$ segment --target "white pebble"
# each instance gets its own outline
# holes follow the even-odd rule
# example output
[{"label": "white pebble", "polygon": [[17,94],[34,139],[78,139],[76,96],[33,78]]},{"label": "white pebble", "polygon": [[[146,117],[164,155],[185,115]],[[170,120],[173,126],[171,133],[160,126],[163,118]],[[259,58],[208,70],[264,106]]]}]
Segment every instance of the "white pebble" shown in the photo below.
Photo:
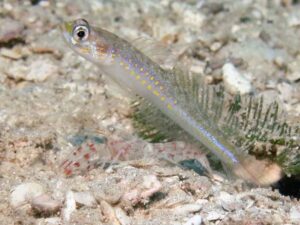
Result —
[{"label": "white pebble", "polygon": [[34,209],[39,211],[40,212],[54,213],[58,211],[61,205],[59,201],[53,199],[49,196],[45,194],[42,194],[32,199],[31,204],[31,205]]},{"label": "white pebble", "polygon": [[44,189],[40,184],[36,183],[23,183],[13,188],[13,189],[11,192],[10,201],[10,205],[11,203],[12,207],[19,207],[30,202],[33,198],[43,194],[44,193]]},{"label": "white pebble", "polygon": [[210,46],[210,50],[214,52],[218,51],[219,50],[220,50],[223,45],[223,43],[219,42],[215,42]]},{"label": "white pebble", "polygon": [[66,205],[64,209],[63,210],[63,217],[65,221],[69,221],[72,213],[76,210],[76,202],[74,196],[74,192],[70,191],[68,191],[66,195],[65,205]]},{"label": "white pebble", "polygon": [[223,67],[222,69],[223,73],[223,77],[225,86],[229,92],[233,94],[237,94],[239,93],[243,95],[244,94],[250,93],[253,89],[250,81],[242,74],[236,69],[234,65],[230,63],[226,63]]},{"label": "white pebble", "polygon": [[153,188],[159,189],[161,188],[161,184],[155,175],[146,175],[148,176],[144,176],[143,179],[143,186],[148,189]]},{"label": "white pebble", "polygon": [[221,206],[222,204],[223,209],[225,209],[227,211],[231,211],[235,210],[240,207],[242,206],[237,202],[235,197],[226,192],[221,191],[218,197],[218,201]]},{"label": "white pebble", "polygon": [[174,2],[171,7],[172,7],[172,10],[180,16],[186,24],[193,26],[195,28],[199,28],[203,25],[206,18],[200,11],[192,7],[185,3],[181,2]]},{"label": "white pebble", "polygon": [[213,221],[218,220],[224,218],[224,214],[219,213],[219,212],[212,211],[210,212],[209,213],[206,218],[208,221]]},{"label": "white pebble", "polygon": [[[61,218],[57,217],[52,217],[48,218],[45,218],[44,221],[46,225],[58,225],[62,224]],[[37,224],[39,224],[38,222]],[[43,224],[42,222],[41,224]]]},{"label": "white pebble", "polygon": [[222,201],[225,202],[230,202],[234,201],[234,197],[228,193],[223,191],[222,190],[219,194],[218,198]]},{"label": "white pebble", "polygon": [[174,209],[174,213],[176,214],[180,214],[182,215],[186,214],[193,213],[197,212],[201,210],[202,206],[198,204],[187,204],[185,205],[179,206]]},{"label": "white pebble", "polygon": [[202,222],[202,217],[200,215],[196,215],[194,216],[187,221],[184,225],[200,225]]},{"label": "white pebble", "polygon": [[88,206],[91,207],[96,206],[96,200],[92,194],[88,192],[76,192],[75,194],[74,192],[74,197],[76,202],[82,205]]},{"label": "white pebble", "polygon": [[129,218],[126,214],[126,212],[122,211],[124,210],[118,207],[116,207],[115,210],[115,215],[118,220],[119,221],[121,225],[128,225],[132,224],[130,217]]},{"label": "white pebble", "polygon": [[298,16],[294,15],[290,15],[288,19],[288,25],[291,27],[296,27],[300,25],[300,18]]},{"label": "white pebble", "polygon": [[295,207],[295,206],[291,208],[290,211],[290,218],[292,221],[299,222],[300,220],[300,207]]}]

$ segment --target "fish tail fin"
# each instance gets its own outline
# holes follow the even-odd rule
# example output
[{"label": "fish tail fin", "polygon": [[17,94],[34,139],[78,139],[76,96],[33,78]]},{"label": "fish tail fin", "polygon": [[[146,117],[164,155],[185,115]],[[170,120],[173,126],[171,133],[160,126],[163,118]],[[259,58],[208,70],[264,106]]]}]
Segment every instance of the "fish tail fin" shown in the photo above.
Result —
[{"label": "fish tail fin", "polygon": [[259,186],[268,186],[280,180],[284,173],[283,173],[282,169],[277,163],[269,161],[270,160],[259,160],[257,159],[253,156],[248,156],[240,162],[238,165],[233,168],[233,171],[235,175],[251,183],[253,183]]}]

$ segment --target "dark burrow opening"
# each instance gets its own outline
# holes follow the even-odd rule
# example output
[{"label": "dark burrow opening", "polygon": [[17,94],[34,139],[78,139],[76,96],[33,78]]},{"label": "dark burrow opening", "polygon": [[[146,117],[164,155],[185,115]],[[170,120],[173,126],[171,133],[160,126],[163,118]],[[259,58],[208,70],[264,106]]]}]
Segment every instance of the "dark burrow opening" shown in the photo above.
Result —
[{"label": "dark burrow opening", "polygon": [[[292,197],[290,198],[295,198],[300,200],[300,176],[293,176],[287,177],[289,176],[285,176],[280,180],[276,183],[277,184],[272,185],[273,190],[278,190],[282,195]],[[184,160],[179,163],[183,168],[190,169],[194,170],[197,173],[202,176],[207,176],[208,172],[205,168],[199,161],[195,160]],[[216,164],[212,164],[214,170],[222,170],[222,166],[220,163],[217,167]]]},{"label": "dark burrow opening", "polygon": [[286,196],[290,196],[291,198],[295,198],[300,199],[300,177],[293,176],[289,177],[288,176],[284,176],[282,179],[275,184],[273,185],[273,189],[277,189],[282,195]]}]

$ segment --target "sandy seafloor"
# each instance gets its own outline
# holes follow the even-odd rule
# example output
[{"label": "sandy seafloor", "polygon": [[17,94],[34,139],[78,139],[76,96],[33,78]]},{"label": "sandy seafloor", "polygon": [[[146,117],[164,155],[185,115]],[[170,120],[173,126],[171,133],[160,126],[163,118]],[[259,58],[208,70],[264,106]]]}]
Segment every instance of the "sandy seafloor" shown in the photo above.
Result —
[{"label": "sandy seafloor", "polygon": [[144,36],[152,37],[166,45],[172,45],[182,61],[187,62],[192,71],[206,76],[209,81],[225,82],[229,90],[233,81],[223,79],[223,65],[229,62],[245,77],[256,91],[281,100],[289,117],[300,118],[300,2],[288,0],[229,0],[215,1],[203,0],[121,1],[98,0],[28,1],[0,0],[0,216],[0,224],[102,224],[125,225],[229,224],[300,224],[300,202],[268,188],[251,187],[239,180],[212,181],[206,177],[157,160],[136,161],[117,164],[105,171],[101,167],[69,178],[65,177],[58,166],[74,148],[68,138],[86,131],[90,134],[100,129],[135,135],[128,115],[130,111],[129,102],[118,89],[107,84],[101,73],[95,66],[81,58],[69,49],[63,41],[58,26],[62,21],[80,18],[85,18],[94,24],[107,29],[131,40]]}]

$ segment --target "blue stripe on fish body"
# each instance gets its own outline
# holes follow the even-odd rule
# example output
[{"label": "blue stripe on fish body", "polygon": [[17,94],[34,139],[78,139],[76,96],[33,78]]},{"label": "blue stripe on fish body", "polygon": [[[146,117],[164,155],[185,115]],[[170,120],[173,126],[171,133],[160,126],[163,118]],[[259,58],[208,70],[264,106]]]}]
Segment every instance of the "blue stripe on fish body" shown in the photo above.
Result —
[{"label": "blue stripe on fish body", "polygon": [[[176,106],[178,102],[166,95],[168,94],[163,93],[164,87],[162,84],[158,89],[153,90],[154,87],[156,87],[163,82],[156,78],[158,77],[153,68],[147,68],[145,64],[138,59],[130,58],[129,54],[120,58],[124,62],[123,66],[130,69],[133,75],[138,79],[142,78],[145,83],[140,83],[145,86],[147,84],[146,88],[158,97],[160,96],[159,100],[165,102],[165,109],[174,111],[177,115],[182,117],[185,121],[187,123],[191,126],[196,130],[198,134],[194,134],[195,138],[200,139],[199,134],[209,140],[211,143],[225,154],[227,158],[229,158],[232,163],[239,163],[239,161],[233,153],[225,146],[219,141],[217,139],[214,135],[202,126],[189,115],[184,111]],[[219,153],[213,148],[210,149],[218,155]]]}]

